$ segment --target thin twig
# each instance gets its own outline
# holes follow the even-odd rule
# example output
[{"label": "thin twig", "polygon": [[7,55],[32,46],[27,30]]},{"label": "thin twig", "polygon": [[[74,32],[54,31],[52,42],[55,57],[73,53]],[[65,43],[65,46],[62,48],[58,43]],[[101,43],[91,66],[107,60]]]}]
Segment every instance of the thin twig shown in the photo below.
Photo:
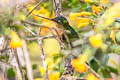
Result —
[{"label": "thin twig", "polygon": [[13,66],[9,63],[4,61],[0,61],[0,64],[4,64],[9,66]]},{"label": "thin twig", "polygon": [[[58,36],[56,35],[52,35],[50,36],[38,36],[41,37],[44,39],[51,38],[56,38]],[[39,37],[36,37],[32,38],[26,38],[26,40],[37,40],[38,38]]]},{"label": "thin twig", "polygon": [[35,36],[37,35],[32,31],[28,29],[28,28],[24,26],[24,29],[31,33],[34,37]]},{"label": "thin twig", "polygon": [[96,77],[97,77],[101,80],[105,80],[97,73],[87,64],[85,65],[89,68],[87,69],[90,69],[92,73],[96,75]]},{"label": "thin twig", "polygon": [[52,35],[50,36],[44,36],[43,39],[52,38],[56,38],[58,36],[56,35]]},{"label": "thin twig", "polygon": [[33,22],[29,21],[22,21],[24,20],[20,21],[23,23],[30,24],[30,25],[40,27],[44,26],[44,25]]},{"label": "thin twig", "polygon": [[39,5],[45,0],[42,0],[30,11],[27,15],[27,18]]},{"label": "thin twig", "polygon": [[5,48],[1,50],[0,51],[1,52],[2,52],[12,49],[10,48]]},{"label": "thin twig", "polygon": [[41,56],[43,63],[44,68],[45,70],[46,76],[46,80],[49,80],[49,76],[48,72],[47,65],[45,61],[45,57],[44,52],[42,46],[42,40],[43,38],[42,37],[38,37],[38,41],[40,48]]},{"label": "thin twig", "polygon": [[47,65],[45,61],[46,60],[45,57],[42,45],[42,41],[44,37],[41,36],[39,37],[41,30],[41,29],[40,27],[37,35],[38,35],[38,42],[40,47],[42,62],[43,60],[43,66],[45,70],[46,76],[46,80],[49,80],[49,77]]},{"label": "thin twig", "polygon": [[33,80],[33,73],[32,75],[33,71],[32,73],[32,67],[30,59],[28,50],[26,42],[24,40],[22,41],[23,43],[23,48],[25,61],[26,63],[27,75],[28,80]]},{"label": "thin twig", "polygon": [[29,41],[37,40],[37,37],[32,37],[34,38],[26,38],[26,40],[31,40]]},{"label": "thin twig", "polygon": [[[55,39],[58,41],[61,48],[65,48],[65,45],[64,44],[60,39],[58,35],[58,34],[55,29],[54,29],[57,35],[57,37]],[[55,35],[52,28],[51,30],[50,28],[50,32],[53,34],[51,35]]]},{"label": "thin twig", "polygon": [[70,33],[70,31],[61,29],[56,27],[47,27],[44,25],[33,22],[29,21],[22,21],[20,22],[25,23],[33,26],[42,27],[50,29],[54,29],[59,30],[66,33]]},{"label": "thin twig", "polygon": [[19,68],[22,80],[24,80],[24,75],[22,70],[22,66],[21,66],[17,52],[16,48],[15,50],[14,48],[14,54]]},{"label": "thin twig", "polygon": [[41,27],[40,26],[37,34],[38,34],[39,37],[41,31]]}]

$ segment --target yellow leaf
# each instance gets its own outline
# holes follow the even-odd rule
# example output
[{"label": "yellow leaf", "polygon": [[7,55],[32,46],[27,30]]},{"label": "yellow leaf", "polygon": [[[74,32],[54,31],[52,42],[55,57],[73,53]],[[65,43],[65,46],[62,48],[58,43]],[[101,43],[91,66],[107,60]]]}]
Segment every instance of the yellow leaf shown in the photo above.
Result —
[{"label": "yellow leaf", "polygon": [[102,36],[101,34],[95,34],[97,35],[92,35],[89,39],[91,45],[96,48],[101,47],[103,45]]},{"label": "yellow leaf", "polygon": [[60,72],[55,72],[53,74],[52,72],[49,76],[49,79],[52,80],[60,80]]},{"label": "yellow leaf", "polygon": [[89,12],[82,11],[84,12],[76,13],[72,13],[71,11],[70,15],[70,19],[73,20],[77,19],[76,18],[76,17],[81,16],[88,16],[92,14]]},{"label": "yellow leaf", "polygon": [[89,54],[85,53],[81,55],[80,54],[79,59],[82,61],[80,62],[86,63],[88,59],[88,55]]},{"label": "yellow leaf", "polygon": [[[54,66],[55,63],[53,62],[53,58],[46,58],[46,62],[48,71],[52,70]],[[44,67],[40,66],[39,65],[39,69],[42,76],[43,75],[45,74],[45,71]]]},{"label": "yellow leaf", "polygon": [[39,65],[40,74],[43,75],[45,74],[45,70],[44,67],[40,66]]},{"label": "yellow leaf", "polygon": [[93,0],[83,0],[88,3],[93,3],[95,1]]},{"label": "yellow leaf", "polygon": [[[47,8],[46,10],[44,7],[40,6],[40,9],[39,10],[35,10],[31,13],[35,20],[38,20],[36,21],[43,19],[34,15],[34,14],[46,17],[50,18],[48,17],[50,17],[50,13]],[[32,7],[28,7],[28,11],[30,12],[35,6],[30,6]],[[54,17],[54,13],[53,11],[52,17]]]},{"label": "yellow leaf", "polygon": [[22,42],[20,38],[19,37],[16,32],[12,31],[10,35],[11,35],[10,47],[13,48],[22,47]]},{"label": "yellow leaf", "polygon": [[18,18],[21,20],[26,20],[27,19],[25,15],[23,13],[19,13]]},{"label": "yellow leaf", "polygon": [[87,77],[86,76],[86,80],[99,80],[93,73],[89,73]]},{"label": "yellow leaf", "polygon": [[72,65],[75,69],[77,71],[81,73],[86,72],[88,70],[88,66],[87,68],[86,63],[88,59],[88,55],[84,54],[80,56],[79,59],[73,59],[72,61]]},{"label": "yellow leaf", "polygon": [[110,34],[110,38],[115,42],[113,43],[117,45],[115,38],[115,32],[112,30]]},{"label": "yellow leaf", "polygon": [[108,4],[109,2],[109,0],[100,0],[100,3]]},{"label": "yellow leaf", "polygon": [[[32,11],[32,9],[36,6],[31,6],[27,8],[29,9],[28,10],[29,12]],[[35,11],[31,12],[33,13]]]},{"label": "yellow leaf", "polygon": [[78,28],[82,28],[86,26],[90,23],[90,19],[88,18],[84,18],[78,17],[80,18],[76,18],[76,22],[78,26]]},{"label": "yellow leaf", "polygon": [[54,66],[55,63],[53,62],[53,58],[47,58],[46,61],[48,69],[48,70],[52,70]]},{"label": "yellow leaf", "polygon": [[88,25],[90,23],[88,22],[84,23],[78,24],[78,28],[82,28]]}]

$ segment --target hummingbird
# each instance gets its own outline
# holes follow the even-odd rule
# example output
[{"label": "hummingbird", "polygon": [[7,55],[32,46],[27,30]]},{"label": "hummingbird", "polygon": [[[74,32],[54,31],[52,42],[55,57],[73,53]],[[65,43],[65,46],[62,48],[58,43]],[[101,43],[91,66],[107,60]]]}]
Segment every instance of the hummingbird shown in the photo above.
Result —
[{"label": "hummingbird", "polygon": [[[64,31],[62,35],[63,36],[61,36],[63,41],[67,44],[68,44],[71,50],[75,47],[72,45],[72,42],[79,39],[79,35],[78,34],[70,25],[68,21],[65,17],[61,16],[58,16],[52,19],[37,15],[34,15],[45,19],[52,21],[56,23],[56,26],[58,26],[58,28],[69,31],[69,32],[64,34]],[[69,76],[67,75],[72,76],[74,72],[74,69],[71,64],[71,58],[70,60],[69,58],[65,60],[65,64],[64,67],[65,65],[65,70],[63,74],[60,79],[61,80],[67,80],[65,77],[66,75]]]},{"label": "hummingbird", "polygon": [[[70,25],[68,21],[65,17],[61,16],[56,17],[52,19],[41,16],[37,15],[34,15],[48,20],[55,22],[56,23],[57,23],[58,28],[68,31],[68,33],[64,34],[64,31],[61,37],[62,38],[62,42],[63,41],[68,44],[69,44],[72,49],[74,46],[73,47],[72,42],[79,39],[79,35],[78,34]],[[67,39],[66,40],[66,38],[67,38]],[[60,40],[61,40],[61,39],[60,38]]]}]

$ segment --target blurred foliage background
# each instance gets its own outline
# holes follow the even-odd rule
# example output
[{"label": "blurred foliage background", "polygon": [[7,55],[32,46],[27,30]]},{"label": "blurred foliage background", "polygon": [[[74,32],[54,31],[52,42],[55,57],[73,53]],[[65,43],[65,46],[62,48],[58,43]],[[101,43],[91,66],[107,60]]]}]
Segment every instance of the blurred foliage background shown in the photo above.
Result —
[{"label": "blurred foliage background", "polygon": [[[63,16],[66,17],[69,22],[69,23],[78,33],[80,37],[80,39],[72,43],[75,45],[80,45],[80,46],[73,49],[72,56],[72,61],[71,63],[75,70],[74,75],[75,77],[80,78],[84,78],[87,80],[100,80],[98,75],[104,79],[109,80],[119,80],[120,78],[120,30],[119,32],[120,26],[120,2],[116,0],[65,0],[61,0],[62,10]],[[34,26],[21,22],[23,21],[27,21],[34,22],[43,26],[41,29],[40,35],[43,36],[50,36],[51,34],[50,30],[45,27],[53,28],[51,27],[56,27],[54,22],[44,19],[38,17],[33,14],[35,14],[49,18],[55,18],[54,7],[54,2],[51,0],[45,0],[45,1],[41,3],[39,7],[33,11],[29,17],[25,17],[36,5],[39,1],[40,0],[20,0],[22,1],[14,0],[1,0],[0,3],[0,9],[1,7],[0,14],[0,37],[5,36],[8,43],[6,47],[7,48],[21,47],[21,40],[26,40],[30,57],[32,65],[33,71],[33,75],[35,80],[45,80],[45,71],[43,65],[42,67],[42,63],[40,55],[40,48],[38,42],[35,40],[29,40],[26,38],[30,38],[35,37],[29,33],[25,28],[25,27],[31,31],[35,33],[37,33],[39,29],[39,27],[38,26]],[[61,76],[65,69],[64,68],[64,63],[63,63],[65,58],[70,55],[68,50],[62,50],[60,47],[59,42],[55,39],[51,38],[49,39],[44,39],[42,44],[44,51],[46,59],[46,63],[48,64],[48,68],[49,76],[50,80],[59,80]],[[1,51],[0,57],[0,61],[3,61],[7,63],[9,60],[9,55],[3,55]],[[16,73],[14,67],[12,66],[8,71],[8,76],[13,77],[14,77]],[[89,63],[89,67],[85,65]],[[91,69],[95,71],[95,73],[92,72]],[[74,59],[73,57],[74,55],[75,57]]]}]

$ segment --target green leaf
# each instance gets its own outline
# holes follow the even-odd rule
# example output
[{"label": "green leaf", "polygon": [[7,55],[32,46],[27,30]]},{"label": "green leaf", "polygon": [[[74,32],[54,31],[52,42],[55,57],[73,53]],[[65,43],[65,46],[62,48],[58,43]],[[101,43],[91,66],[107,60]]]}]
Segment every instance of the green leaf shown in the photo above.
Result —
[{"label": "green leaf", "polygon": [[112,72],[118,75],[118,70],[117,69],[110,66],[107,66],[107,69],[111,70],[109,71]]},{"label": "green leaf", "polygon": [[41,75],[40,72],[36,72],[34,75],[34,78],[38,78],[42,76]]},{"label": "green leaf", "polygon": [[92,60],[91,58],[91,61],[87,64],[90,64],[90,66],[96,73],[100,67],[100,65],[98,63],[95,59],[94,57]]},{"label": "green leaf", "polygon": [[37,65],[35,64],[33,64],[32,67],[33,70],[37,69]]},{"label": "green leaf", "polygon": [[102,74],[104,78],[110,78],[111,76],[111,75],[109,70],[105,68],[106,69],[101,69]]},{"label": "green leaf", "polygon": [[9,55],[7,54],[3,54],[5,55],[0,55],[0,60],[7,61],[8,61],[9,57]]},{"label": "green leaf", "polygon": [[4,31],[3,30],[3,29],[0,25],[0,36],[2,36]]},{"label": "green leaf", "polygon": [[8,77],[11,78],[15,77],[15,72],[13,68],[9,68],[7,72]]},{"label": "green leaf", "polygon": [[106,68],[101,68],[102,75],[106,78],[110,78],[111,76],[111,72],[116,73],[114,74],[118,74],[118,70],[112,67],[108,66],[104,67]]},{"label": "green leaf", "polygon": [[72,12],[77,12],[80,8],[80,6],[77,7],[72,9]]},{"label": "green leaf", "polygon": [[10,35],[10,29],[8,28],[4,28],[4,30],[3,30],[5,35]]},{"label": "green leaf", "polygon": [[85,8],[85,11],[90,12],[92,12],[91,6],[89,6]]},{"label": "green leaf", "polygon": [[59,58],[61,58],[65,56],[62,54],[56,54],[53,58],[55,63]]},{"label": "green leaf", "polygon": [[101,63],[104,68],[107,64],[109,59],[109,55],[107,54],[108,55],[104,55],[102,61],[102,63]]},{"label": "green leaf", "polygon": [[120,54],[120,46],[118,45],[119,46],[113,45],[111,45],[110,48],[111,52],[113,52],[117,54]]},{"label": "green leaf", "polygon": [[117,32],[115,36],[117,44],[118,43],[120,43],[120,31],[118,32]]},{"label": "green leaf", "polygon": [[100,61],[101,61],[104,54],[102,54],[102,49],[100,48],[98,48],[95,53],[95,58]]}]

